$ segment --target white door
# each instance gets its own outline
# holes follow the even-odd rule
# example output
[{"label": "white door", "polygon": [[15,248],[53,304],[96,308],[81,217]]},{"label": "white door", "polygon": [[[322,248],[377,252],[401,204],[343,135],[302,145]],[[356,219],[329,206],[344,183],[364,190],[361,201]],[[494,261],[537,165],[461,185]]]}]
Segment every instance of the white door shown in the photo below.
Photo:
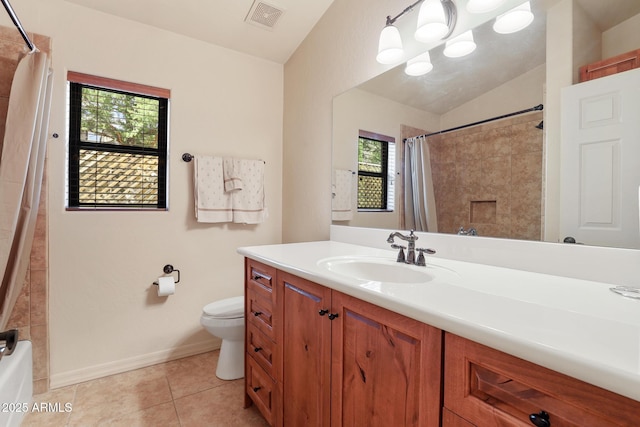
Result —
[{"label": "white door", "polygon": [[639,204],[640,172],[640,68],[568,87],[562,90],[561,183],[561,194],[560,231],[561,241],[566,237],[573,237],[577,242],[592,245],[640,249]]}]

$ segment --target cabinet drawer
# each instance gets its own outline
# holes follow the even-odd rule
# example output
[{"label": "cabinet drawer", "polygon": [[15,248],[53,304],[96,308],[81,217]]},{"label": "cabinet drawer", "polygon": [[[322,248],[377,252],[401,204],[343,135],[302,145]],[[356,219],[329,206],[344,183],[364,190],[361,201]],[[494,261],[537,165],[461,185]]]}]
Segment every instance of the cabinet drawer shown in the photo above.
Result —
[{"label": "cabinet drawer", "polygon": [[246,352],[251,357],[260,365],[271,378],[275,380],[278,378],[276,370],[278,365],[279,357],[278,346],[256,327],[252,322],[247,325],[247,337]]},{"label": "cabinet drawer", "polygon": [[275,341],[275,337],[273,327],[274,316],[272,310],[273,305],[272,305],[271,301],[261,297],[248,289],[247,300],[247,324],[252,324],[254,325],[271,339]]},{"label": "cabinet drawer", "polygon": [[278,393],[277,385],[256,362],[252,357],[246,357],[246,373],[245,378],[246,388],[246,392],[265,418],[272,427],[275,423]]},{"label": "cabinet drawer", "polygon": [[468,421],[479,426],[531,426],[530,415],[539,416],[542,411],[546,412],[552,427],[614,426],[637,426],[640,403],[600,388],[457,336],[446,333],[445,344],[445,395],[444,406]]},{"label": "cabinet drawer", "polygon": [[273,289],[273,284],[276,273],[276,269],[248,258],[246,266],[246,277],[247,283],[252,283],[269,290]]}]

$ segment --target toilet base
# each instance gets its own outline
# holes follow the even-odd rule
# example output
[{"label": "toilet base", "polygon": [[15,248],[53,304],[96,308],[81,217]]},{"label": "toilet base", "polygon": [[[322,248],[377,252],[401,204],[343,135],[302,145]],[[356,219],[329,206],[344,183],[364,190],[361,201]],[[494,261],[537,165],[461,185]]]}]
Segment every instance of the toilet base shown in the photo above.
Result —
[{"label": "toilet base", "polygon": [[220,350],[216,371],[216,375],[219,379],[226,380],[234,380],[244,377],[244,340],[237,341],[233,341],[223,338]]}]

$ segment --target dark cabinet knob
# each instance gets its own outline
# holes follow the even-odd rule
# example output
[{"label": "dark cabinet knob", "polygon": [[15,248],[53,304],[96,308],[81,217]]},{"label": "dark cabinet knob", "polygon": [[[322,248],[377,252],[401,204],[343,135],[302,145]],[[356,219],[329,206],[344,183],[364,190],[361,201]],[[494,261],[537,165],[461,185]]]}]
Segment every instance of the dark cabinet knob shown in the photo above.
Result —
[{"label": "dark cabinet knob", "polygon": [[253,387],[253,391],[256,392],[257,392],[263,387],[258,386],[257,387]]},{"label": "dark cabinet knob", "polygon": [[255,351],[256,353],[262,350],[262,347],[255,347],[254,349],[254,353]]},{"label": "dark cabinet knob", "polygon": [[329,310],[324,309],[320,309],[322,310],[319,310],[318,314],[321,316],[323,316],[327,314],[328,312],[329,314]]},{"label": "dark cabinet knob", "polygon": [[257,317],[261,315],[262,313],[263,312],[255,311],[257,312],[253,312],[253,315]]},{"label": "dark cabinet knob", "polygon": [[550,427],[551,425],[549,418],[549,414],[544,411],[539,412],[541,413],[535,414],[530,414],[529,417],[531,423],[538,427]]},{"label": "dark cabinet knob", "polygon": [[329,314],[328,318],[331,320],[333,320],[339,316],[339,314],[337,313],[333,313]]}]

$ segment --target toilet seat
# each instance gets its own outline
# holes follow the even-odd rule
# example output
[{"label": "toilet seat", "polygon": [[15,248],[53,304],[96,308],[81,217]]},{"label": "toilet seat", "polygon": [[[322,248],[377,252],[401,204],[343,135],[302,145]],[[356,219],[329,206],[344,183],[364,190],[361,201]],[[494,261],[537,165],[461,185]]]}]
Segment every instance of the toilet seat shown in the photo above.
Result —
[{"label": "toilet seat", "polygon": [[220,319],[235,319],[244,317],[244,296],[238,296],[217,301],[206,305],[203,309],[203,315],[213,318]]}]

